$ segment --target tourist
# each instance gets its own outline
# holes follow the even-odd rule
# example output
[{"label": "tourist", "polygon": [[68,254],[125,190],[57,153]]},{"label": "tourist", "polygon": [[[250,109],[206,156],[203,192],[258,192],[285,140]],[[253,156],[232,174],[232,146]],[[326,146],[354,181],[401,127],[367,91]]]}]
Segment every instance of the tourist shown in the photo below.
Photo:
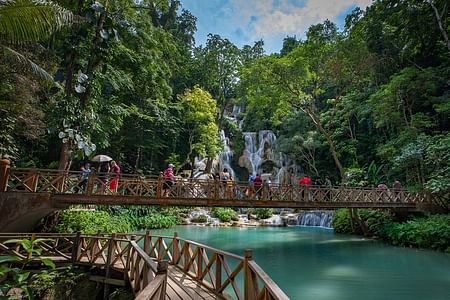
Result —
[{"label": "tourist", "polygon": [[401,190],[402,190],[402,185],[400,181],[396,180],[395,180],[393,184],[393,189],[398,191]]},{"label": "tourist", "polygon": [[395,180],[393,184],[393,190],[395,197],[395,202],[403,202],[404,198],[404,195],[402,191],[402,185],[400,181],[399,180]]},{"label": "tourist", "polygon": [[220,172],[219,177],[219,179],[221,183],[221,188],[223,196],[225,196],[227,189],[228,191],[227,184],[228,180],[232,177],[231,176],[227,168],[224,168],[222,172]]},{"label": "tourist", "polygon": [[98,169],[99,175],[98,177],[101,183],[99,188],[99,192],[102,193],[104,193],[106,188],[108,185],[109,178],[108,174],[110,170],[110,166],[109,162],[101,162]]},{"label": "tourist", "polygon": [[117,192],[117,191],[119,180],[121,170],[118,164],[113,160],[110,164],[111,165],[110,170],[111,178],[109,186],[110,192],[114,193]]},{"label": "tourist", "polygon": [[309,200],[309,187],[311,184],[311,178],[305,175],[303,175],[299,180],[299,184],[301,188],[301,198],[307,200]]},{"label": "tourist", "polygon": [[262,182],[263,184],[262,177],[259,175],[261,174],[256,174],[256,176],[253,182],[255,192],[258,199],[262,198],[261,197],[262,189]]},{"label": "tourist", "polygon": [[77,185],[77,192],[86,192],[86,188],[88,180],[89,175],[93,172],[92,171],[90,168],[90,163],[85,163],[85,164],[81,166],[81,172],[78,184]]},{"label": "tourist", "polygon": [[248,186],[246,190],[245,195],[248,199],[249,198],[253,197],[254,193],[254,182],[255,176],[254,176],[251,174],[250,173],[248,180]]},{"label": "tourist", "polygon": [[175,182],[174,169],[175,166],[173,164],[169,164],[167,168],[164,171],[162,175],[163,175],[164,184],[163,185],[163,195],[164,197],[168,197],[169,196],[171,187],[173,186]]},{"label": "tourist", "polygon": [[382,183],[381,183],[377,185],[377,189],[380,190],[388,190],[388,186],[386,184]]}]

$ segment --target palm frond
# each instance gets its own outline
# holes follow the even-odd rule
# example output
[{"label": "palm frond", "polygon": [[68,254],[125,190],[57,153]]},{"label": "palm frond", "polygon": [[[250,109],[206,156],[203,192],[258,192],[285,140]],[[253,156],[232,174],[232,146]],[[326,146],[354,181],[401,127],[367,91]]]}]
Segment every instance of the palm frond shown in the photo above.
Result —
[{"label": "palm frond", "polygon": [[20,69],[31,72],[35,75],[44,80],[49,81],[54,81],[51,75],[47,73],[44,69],[20,53],[11,48],[4,46],[0,46],[5,58],[10,60]]},{"label": "palm frond", "polygon": [[18,44],[34,42],[47,38],[52,33],[73,22],[73,14],[68,10],[52,2],[45,0],[0,0],[0,39],[8,43]]}]

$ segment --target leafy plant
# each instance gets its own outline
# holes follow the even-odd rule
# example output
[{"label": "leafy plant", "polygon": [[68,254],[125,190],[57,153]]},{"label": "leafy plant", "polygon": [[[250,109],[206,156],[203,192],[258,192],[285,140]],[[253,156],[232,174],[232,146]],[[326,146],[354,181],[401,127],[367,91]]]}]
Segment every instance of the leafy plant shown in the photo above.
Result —
[{"label": "leafy plant", "polygon": [[217,208],[213,208],[212,210],[213,216],[219,218],[220,221],[225,222],[229,222],[233,220],[237,221],[238,219],[237,213],[232,209],[230,208],[225,208],[219,207]]},{"label": "leafy plant", "polygon": [[273,211],[272,208],[256,208],[255,211],[255,213],[258,219],[265,219],[269,218],[273,215]]},{"label": "leafy plant", "polygon": [[200,215],[192,219],[192,222],[195,223],[207,223],[208,219],[208,216],[204,215]]},{"label": "leafy plant", "polygon": [[[41,262],[45,266],[55,269],[55,263],[50,259],[41,257],[42,252],[42,248],[39,248],[39,244],[50,241],[53,239],[35,238],[33,234],[32,239],[13,239],[5,241],[4,244],[16,244],[24,249],[26,253],[26,258],[21,258],[17,256],[0,256],[0,279],[4,276],[10,277],[10,279],[0,285],[0,290],[6,295],[11,288],[19,288],[25,296],[32,300],[33,296],[32,291],[29,286],[30,276],[30,272],[25,270],[26,266],[33,261]],[[15,267],[11,268],[4,265],[6,264],[21,264],[20,268]]]}]

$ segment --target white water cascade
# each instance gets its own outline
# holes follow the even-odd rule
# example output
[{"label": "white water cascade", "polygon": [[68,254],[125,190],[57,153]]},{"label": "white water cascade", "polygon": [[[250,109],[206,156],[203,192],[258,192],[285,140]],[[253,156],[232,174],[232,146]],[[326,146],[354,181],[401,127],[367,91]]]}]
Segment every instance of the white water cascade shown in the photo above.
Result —
[{"label": "white water cascade", "polygon": [[248,170],[253,176],[261,172],[260,167],[264,160],[272,160],[274,159],[272,150],[275,146],[276,138],[275,134],[270,130],[261,130],[258,135],[254,132],[243,132],[245,144],[244,156],[250,164],[246,166]]},{"label": "white water cascade", "polygon": [[229,141],[225,134],[224,130],[220,130],[220,138],[224,146],[223,151],[219,153],[219,171],[221,171],[225,168],[227,168],[231,176],[234,180],[236,180],[235,173],[232,167],[231,168],[231,163],[233,156],[233,150],[232,152],[229,145]]},{"label": "white water cascade", "polygon": [[328,228],[332,228],[332,224],[334,213],[333,211],[323,211],[319,210],[317,211],[313,211],[303,212],[298,215],[296,224],[292,224],[294,225],[303,226],[318,226]]}]

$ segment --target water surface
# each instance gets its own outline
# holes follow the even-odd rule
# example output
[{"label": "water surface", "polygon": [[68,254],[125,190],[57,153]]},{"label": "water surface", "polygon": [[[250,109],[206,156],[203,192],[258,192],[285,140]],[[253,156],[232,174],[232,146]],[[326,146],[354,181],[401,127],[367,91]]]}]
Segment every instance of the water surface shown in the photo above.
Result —
[{"label": "water surface", "polygon": [[263,268],[291,299],[310,300],[351,300],[355,299],[412,300],[450,300],[450,254],[388,246],[380,242],[352,236],[336,234],[331,230],[319,228],[305,227],[271,228],[219,228],[211,227],[179,226],[168,230],[156,230],[151,233],[170,235],[176,230],[180,237],[200,242],[210,246],[232,252],[243,256],[245,248],[251,248],[256,262]]}]

